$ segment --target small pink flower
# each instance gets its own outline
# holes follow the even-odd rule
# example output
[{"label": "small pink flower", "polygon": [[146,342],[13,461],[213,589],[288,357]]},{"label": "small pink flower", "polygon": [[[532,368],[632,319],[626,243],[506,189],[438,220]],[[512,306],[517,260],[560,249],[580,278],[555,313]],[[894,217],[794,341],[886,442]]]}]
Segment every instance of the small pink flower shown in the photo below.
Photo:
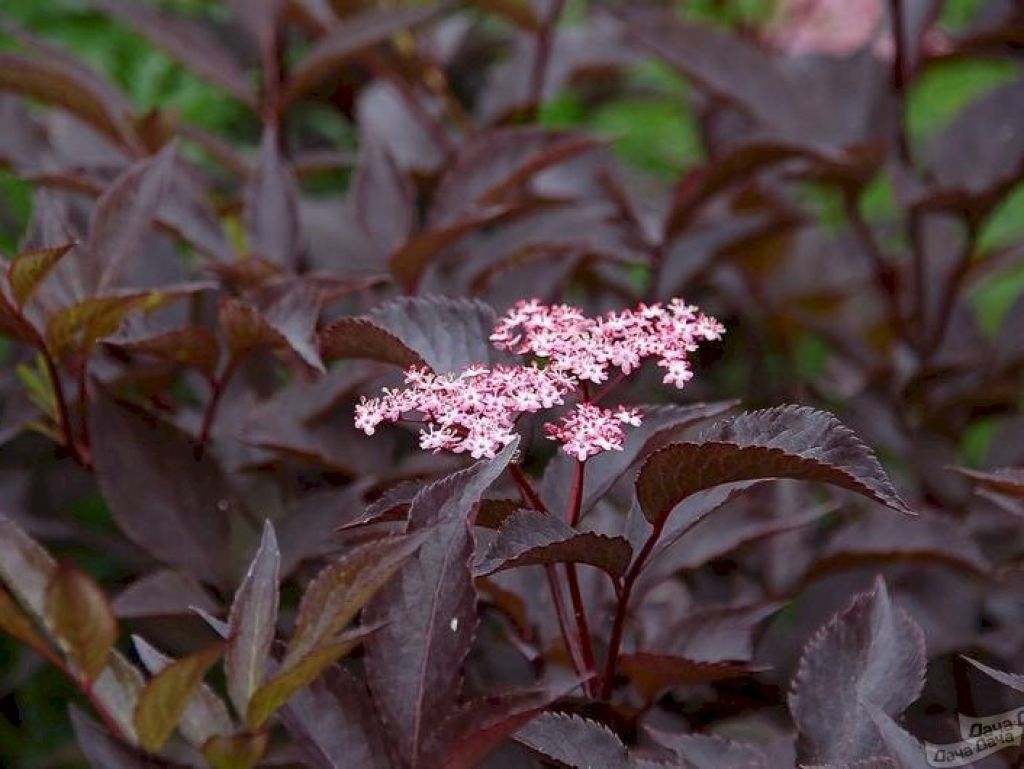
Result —
[{"label": "small pink flower", "polygon": [[578,405],[558,422],[545,424],[545,430],[548,437],[561,443],[565,452],[581,461],[607,450],[621,450],[623,446],[624,436],[623,423],[638,426],[641,422],[640,413],[635,409],[620,409],[616,412],[598,407],[588,403]]}]

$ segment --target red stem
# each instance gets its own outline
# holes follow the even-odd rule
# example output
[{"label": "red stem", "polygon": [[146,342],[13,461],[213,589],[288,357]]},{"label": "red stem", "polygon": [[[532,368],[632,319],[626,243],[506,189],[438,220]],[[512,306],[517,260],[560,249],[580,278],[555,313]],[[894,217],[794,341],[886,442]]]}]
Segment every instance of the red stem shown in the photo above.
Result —
[{"label": "red stem", "polygon": [[907,58],[905,24],[903,9],[903,0],[890,0],[890,13],[892,20],[892,25],[895,50],[895,55],[893,65],[893,89],[896,95],[899,107],[897,142],[897,147],[901,161],[909,168],[912,164],[911,150],[906,128],[906,93],[909,77],[909,62]]},{"label": "red stem", "polygon": [[530,78],[528,101],[529,108],[534,112],[538,110],[542,101],[547,72],[551,56],[551,51],[559,20],[565,4],[565,0],[553,0],[550,10],[537,32],[537,47]]},{"label": "red stem", "polygon": [[[569,630],[567,618],[568,614],[564,601],[562,589],[555,564],[545,564],[545,570],[563,643],[570,657],[576,673],[589,682],[590,675],[595,669],[593,665],[587,666],[585,655],[579,644],[578,640]],[[534,488],[519,466],[511,463],[508,468],[524,499],[536,509],[547,514],[547,509]]]},{"label": "red stem", "polygon": [[79,464],[86,465],[74,439],[73,430],[66,398],[59,373],[51,355],[45,348],[40,348],[41,353],[51,382],[58,413],[60,428],[66,448],[70,451],[71,455]]},{"label": "red stem", "polygon": [[[596,672],[596,663],[585,605],[582,598],[576,563],[568,561],[565,565],[579,641],[588,678],[586,685],[588,692],[592,694],[593,680],[589,676]],[[566,520],[574,529],[578,524],[582,508],[585,471],[585,462],[577,461],[574,470],[570,503],[566,513]]]},{"label": "red stem", "polygon": [[217,411],[224,392],[229,381],[237,369],[241,358],[232,357],[221,374],[211,379],[211,395],[204,412],[200,429],[197,440],[196,452],[197,457],[201,457],[209,440],[211,431],[214,424]]},{"label": "red stem", "polygon": [[611,637],[602,680],[600,696],[604,701],[610,697],[614,683],[619,652],[621,646],[629,603],[633,588],[638,577],[651,554],[662,532],[668,515],[662,515],[658,520],[623,580],[622,588],[616,610]]}]

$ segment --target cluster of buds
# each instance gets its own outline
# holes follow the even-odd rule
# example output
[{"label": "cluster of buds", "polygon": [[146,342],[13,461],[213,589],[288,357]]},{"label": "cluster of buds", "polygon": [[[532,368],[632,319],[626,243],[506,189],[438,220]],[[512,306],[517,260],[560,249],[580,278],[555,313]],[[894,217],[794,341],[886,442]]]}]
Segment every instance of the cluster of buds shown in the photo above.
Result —
[{"label": "cluster of buds", "polygon": [[404,389],[385,389],[382,397],[361,400],[356,409],[355,426],[371,435],[382,422],[413,421],[425,425],[419,437],[422,449],[468,453],[475,458],[492,457],[513,440],[518,416],[564,405],[566,395],[584,393],[580,403],[556,422],[545,424],[546,436],[561,443],[565,452],[582,461],[605,450],[622,450],[625,426],[639,426],[643,418],[636,408],[603,409],[588,399],[585,383],[603,384],[614,367],[625,377],[637,369],[645,359],[654,358],[665,371],[663,382],[681,388],[693,376],[688,358],[701,341],[720,339],[725,329],[716,321],[676,298],[666,305],[654,304],[593,318],[568,305],[548,306],[534,300],[518,302],[499,322],[490,339],[497,348],[539,359],[522,365],[471,366],[456,374],[436,374],[418,367],[406,370]]}]

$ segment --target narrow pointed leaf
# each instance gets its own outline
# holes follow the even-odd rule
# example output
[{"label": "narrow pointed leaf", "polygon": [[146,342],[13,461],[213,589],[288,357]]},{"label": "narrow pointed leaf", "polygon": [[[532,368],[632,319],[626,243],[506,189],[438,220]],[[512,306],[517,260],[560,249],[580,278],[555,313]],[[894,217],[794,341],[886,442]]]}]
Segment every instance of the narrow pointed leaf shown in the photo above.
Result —
[{"label": "narrow pointed leaf", "polygon": [[47,588],[46,603],[46,612],[58,641],[72,662],[74,670],[87,682],[92,682],[106,666],[109,654],[117,638],[117,623],[109,603],[103,591],[89,575],[69,564],[61,564],[53,575]]},{"label": "narrow pointed leaf", "polygon": [[298,204],[298,188],[293,169],[281,153],[278,130],[269,122],[265,127],[261,143],[259,163],[248,184],[245,194],[244,219],[250,250],[256,255],[282,267],[292,267],[298,255],[299,241]]},{"label": "narrow pointed leaf", "polygon": [[568,694],[578,685],[574,682],[568,685],[544,687],[509,691],[468,701],[449,717],[441,728],[441,752],[444,758],[437,763],[445,769],[472,769],[481,765],[485,758],[503,742],[558,699]]},{"label": "narrow pointed leaf", "polygon": [[100,702],[119,728],[122,736],[133,744],[137,741],[134,725],[134,713],[138,698],[144,687],[145,683],[142,673],[118,651],[114,648],[109,655],[106,666],[92,684],[92,695]]},{"label": "narrow pointed leaf", "polygon": [[895,769],[928,769],[932,766],[927,759],[924,746],[915,738],[900,726],[884,711],[872,705],[864,706],[878,730],[889,756],[895,762]]},{"label": "narrow pointed leaf", "polygon": [[6,590],[0,587],[0,631],[7,633],[17,640],[35,650],[42,655],[46,656],[52,653],[50,646],[46,639],[42,636],[30,617],[25,614]]},{"label": "narrow pointed leaf", "polygon": [[469,563],[473,551],[468,519],[484,491],[497,479],[518,447],[515,441],[493,460],[483,461],[424,488],[412,503],[407,530],[428,532],[418,551],[364,609],[364,621],[382,626],[367,642],[366,656],[369,682],[401,759],[409,766],[419,765],[432,732],[457,702],[461,679],[461,667],[470,647],[476,621],[475,597]]},{"label": "narrow pointed leaf", "polygon": [[519,566],[565,562],[585,563],[601,569],[614,577],[622,577],[632,558],[632,548],[625,539],[575,529],[552,515],[530,510],[518,510],[505,520],[485,555],[474,564],[474,574],[479,577]]},{"label": "narrow pointed leaf", "polygon": [[263,682],[267,660],[274,637],[277,618],[279,597],[278,587],[280,564],[280,555],[273,527],[268,520],[265,525],[261,541],[244,580],[236,593],[229,615],[229,635],[225,661],[229,695],[238,713],[246,714],[251,696]]},{"label": "narrow pointed leaf", "polygon": [[130,106],[123,96],[114,92],[112,88],[105,89],[97,86],[95,73],[85,71],[82,65],[71,66],[65,59],[55,59],[40,52],[22,54],[5,51],[0,53],[0,88],[65,109],[117,143],[130,146],[133,141],[129,124]]},{"label": "narrow pointed leaf", "polygon": [[57,570],[57,563],[45,549],[12,520],[0,514],[0,575],[17,600],[40,621],[45,621],[46,616],[47,588]]},{"label": "narrow pointed leaf", "polygon": [[295,625],[282,666],[282,672],[324,643],[333,642],[377,591],[388,582],[423,542],[425,536],[422,533],[374,541],[353,549],[341,560],[324,568],[309,585],[303,595]]},{"label": "narrow pointed leaf", "polygon": [[269,742],[269,735],[265,732],[260,732],[255,734],[243,733],[235,735],[213,737],[203,746],[202,753],[212,769],[251,769],[265,755]]},{"label": "narrow pointed leaf", "polygon": [[102,393],[90,407],[92,446],[98,483],[115,521],[128,537],[158,558],[215,585],[222,585],[228,580],[224,555],[228,541],[228,516],[238,511],[238,500],[216,461],[209,452],[197,458],[193,443],[189,437],[170,425]]},{"label": "narrow pointed leaf", "polygon": [[1010,496],[1024,499],[1024,468],[1000,468],[989,471],[980,471],[967,468],[957,467],[954,470],[975,482],[979,487]]},{"label": "narrow pointed leaf", "polygon": [[251,729],[258,729],[298,691],[313,681],[330,666],[346,655],[367,638],[374,631],[360,628],[319,644],[302,656],[294,659],[285,668],[284,666],[254,693],[250,700],[246,715],[246,722]]},{"label": "narrow pointed leaf", "polygon": [[665,690],[673,687],[705,684],[720,680],[744,675],[752,671],[753,667],[743,661],[707,661],[693,660],[669,654],[640,652],[620,656],[619,663],[620,667],[647,702],[653,702]]},{"label": "narrow pointed leaf", "polygon": [[281,721],[311,769],[348,769],[355,766],[364,769],[393,769],[383,731],[374,706],[363,682],[339,666],[329,668],[309,686],[295,694],[280,712]]},{"label": "narrow pointed leaf", "polygon": [[73,242],[59,246],[20,253],[11,263],[8,270],[8,280],[14,297],[19,306],[23,306],[31,297],[38,286],[69,251],[77,244]]},{"label": "narrow pointed leaf", "polygon": [[159,751],[181,720],[191,699],[208,671],[219,658],[224,647],[219,644],[172,662],[164,667],[148,682],[139,697],[134,714],[134,721],[140,745],[152,752]]},{"label": "narrow pointed leaf", "polygon": [[92,5],[135,29],[195,73],[221,88],[226,92],[248,105],[255,105],[255,99],[249,79],[233,56],[212,36],[202,27],[179,17],[175,17],[148,7],[144,3],[121,0],[88,0]]},{"label": "narrow pointed leaf", "polygon": [[102,292],[113,286],[122,275],[131,260],[141,255],[141,249],[171,178],[175,157],[175,149],[172,143],[154,157],[137,162],[120,175],[98,199],[90,221],[85,251],[89,271],[84,274],[90,295]]},{"label": "narrow pointed leaf", "polygon": [[109,346],[132,353],[152,356],[182,366],[190,366],[196,368],[208,376],[212,376],[215,372],[219,353],[216,340],[211,332],[203,327],[191,326],[146,337],[122,340],[114,339],[105,342]]},{"label": "narrow pointed leaf", "polygon": [[963,657],[976,668],[1000,683],[1017,691],[1024,692],[1024,674],[1013,673],[1000,670],[991,667],[969,657]]},{"label": "narrow pointed leaf", "polygon": [[805,407],[788,406],[743,414],[713,427],[704,435],[702,442],[671,444],[651,455],[642,468],[637,481],[637,493],[645,516],[653,523],[661,521],[681,502],[691,495],[723,484],[770,478],[789,478],[824,482],[857,492],[899,512],[911,513],[898,495],[875,456],[852,432],[828,413]]},{"label": "narrow pointed leaf", "polygon": [[186,765],[149,755],[133,747],[112,735],[103,727],[72,705],[69,709],[71,723],[74,730],[75,740],[92,769],[189,769]]},{"label": "narrow pointed leaf", "polygon": [[338,24],[337,28],[321,39],[295,67],[286,88],[285,101],[291,102],[307,93],[353,56],[372,46],[386,41],[396,33],[424,22],[435,16],[444,3],[436,3],[425,7],[375,10],[348,17]]},{"label": "narrow pointed leaf", "polygon": [[[225,703],[215,691],[206,684],[200,681],[193,689],[180,716],[178,727],[181,733],[193,746],[200,748],[210,739],[215,736],[233,734],[235,728]],[[138,656],[151,675],[157,676],[176,662],[173,659],[164,655],[136,635],[132,640]],[[214,647],[223,651],[222,646]]]}]

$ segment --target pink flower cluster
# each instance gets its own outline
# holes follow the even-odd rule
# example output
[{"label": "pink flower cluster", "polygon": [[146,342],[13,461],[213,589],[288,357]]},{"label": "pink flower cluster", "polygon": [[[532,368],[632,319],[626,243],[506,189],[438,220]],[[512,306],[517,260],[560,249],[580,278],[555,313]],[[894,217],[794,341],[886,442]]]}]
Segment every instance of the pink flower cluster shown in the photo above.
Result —
[{"label": "pink flower cluster", "polygon": [[426,369],[412,367],[405,372],[405,389],[385,389],[382,397],[371,400],[363,398],[356,408],[355,426],[371,436],[380,422],[398,422],[405,413],[418,412],[426,426],[420,435],[420,446],[425,449],[469,453],[473,458],[493,457],[515,437],[515,421],[520,414],[533,412],[564,404],[564,395],[576,387],[570,378],[551,369],[543,369],[534,365],[485,367],[473,365],[458,374],[437,375]]},{"label": "pink flower cluster", "polygon": [[623,425],[640,426],[642,419],[639,410],[620,407],[614,411],[601,408],[590,403],[580,403],[557,423],[546,423],[545,432],[548,437],[561,443],[565,452],[581,461],[606,450],[622,450],[624,435]]},{"label": "pink flower cluster", "polygon": [[[615,366],[626,376],[638,368],[647,357],[666,370],[663,381],[681,388],[692,376],[688,358],[700,341],[719,339],[725,330],[717,321],[678,300],[589,319],[578,309],[567,305],[547,306],[533,300],[518,302],[500,321],[490,339],[498,348],[543,359],[543,367],[534,362],[523,365],[471,366],[459,373],[438,375],[415,366],[405,372],[405,389],[385,389],[381,398],[364,399],[356,406],[355,426],[371,436],[381,423],[403,420],[403,415],[417,413],[419,418],[409,420],[426,425],[420,435],[421,448],[467,453],[475,458],[493,457],[513,440],[518,416],[563,405],[568,394],[587,389],[580,383],[604,383]],[[607,450],[622,450],[625,426],[639,426],[643,418],[637,409],[599,407],[585,396],[569,413],[544,427],[548,437],[561,443],[565,452],[581,461]]]},{"label": "pink flower cluster", "polygon": [[696,308],[674,298],[666,307],[660,304],[642,305],[635,311],[611,312],[600,318],[588,318],[578,309],[567,305],[545,306],[535,300],[518,302],[499,323],[490,339],[496,346],[520,354],[529,354],[548,359],[548,365],[582,380],[600,384],[607,380],[609,367],[614,366],[627,375],[640,366],[644,359],[654,357],[666,372],[662,382],[681,387],[693,377],[688,358],[701,340],[719,340],[725,328],[714,319],[699,313]]}]

